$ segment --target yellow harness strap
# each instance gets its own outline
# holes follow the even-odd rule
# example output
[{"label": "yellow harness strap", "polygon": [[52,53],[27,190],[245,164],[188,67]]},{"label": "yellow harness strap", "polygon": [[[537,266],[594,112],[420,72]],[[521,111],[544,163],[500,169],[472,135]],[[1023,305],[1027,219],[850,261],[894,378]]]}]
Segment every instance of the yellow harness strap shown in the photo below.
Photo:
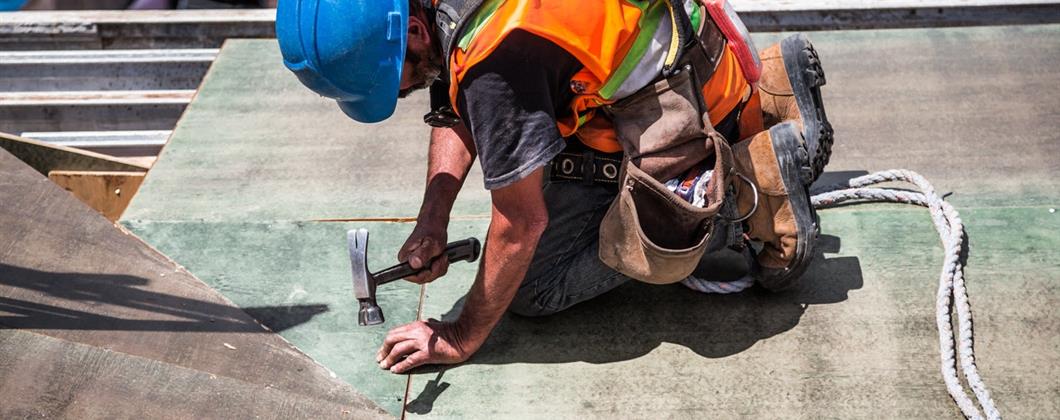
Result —
[{"label": "yellow harness strap", "polygon": [[665,68],[672,68],[675,63],[677,57],[680,41],[679,28],[673,2],[674,0],[663,0],[668,8],[672,27],[672,35],[671,42],[664,64]]}]

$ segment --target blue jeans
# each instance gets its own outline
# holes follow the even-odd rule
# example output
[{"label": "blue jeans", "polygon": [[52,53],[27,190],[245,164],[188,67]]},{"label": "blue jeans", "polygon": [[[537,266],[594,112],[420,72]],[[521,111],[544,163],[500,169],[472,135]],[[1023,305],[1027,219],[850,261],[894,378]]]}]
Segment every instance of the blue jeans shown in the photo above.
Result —
[{"label": "blue jeans", "polygon": [[[578,182],[560,182],[546,181],[543,191],[550,222],[542,235],[526,275],[508,310],[517,314],[527,316],[541,316],[553,314],[609,291],[632,279],[603,264],[598,255],[599,227],[604,216],[617,194],[617,187],[598,184],[588,185]],[[741,241],[742,230],[718,218],[713,237],[696,272],[697,276],[726,281],[735,280],[745,275],[749,265],[732,270],[734,257],[739,267],[747,256],[727,247]],[[730,193],[721,211],[722,215],[730,219],[736,218],[735,202]],[[724,266],[729,272],[727,278],[717,271]]]},{"label": "blue jeans", "polygon": [[526,275],[509,309],[514,313],[527,316],[541,316],[555,313],[600,295],[630,280],[630,278],[617,272],[603,264],[598,255],[598,237],[601,220],[617,194],[616,187],[598,184],[588,185],[578,182],[558,182],[546,181],[543,191],[549,217],[548,225],[538,242],[537,248]]}]

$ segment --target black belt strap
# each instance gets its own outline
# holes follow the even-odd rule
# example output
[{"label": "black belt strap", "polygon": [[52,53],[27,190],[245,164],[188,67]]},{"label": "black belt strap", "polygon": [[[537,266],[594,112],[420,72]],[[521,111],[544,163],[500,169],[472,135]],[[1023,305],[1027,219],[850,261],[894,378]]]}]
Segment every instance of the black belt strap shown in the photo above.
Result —
[{"label": "black belt strap", "polygon": [[603,155],[587,148],[579,153],[561,152],[552,160],[550,170],[550,180],[554,182],[572,182],[579,181],[588,185],[596,183],[612,185],[617,185],[619,172],[622,163],[620,154],[611,154]]}]

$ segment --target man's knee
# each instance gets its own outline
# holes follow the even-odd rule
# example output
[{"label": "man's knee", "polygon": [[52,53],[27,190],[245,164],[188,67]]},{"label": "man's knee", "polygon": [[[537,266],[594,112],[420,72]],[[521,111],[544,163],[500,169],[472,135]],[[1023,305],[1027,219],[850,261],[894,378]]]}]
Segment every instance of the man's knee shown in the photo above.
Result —
[{"label": "man's knee", "polygon": [[514,304],[509,307],[509,312],[522,316],[529,317],[541,317],[551,315],[560,311],[556,310],[552,310],[536,305],[516,305]]},{"label": "man's knee", "polygon": [[518,315],[530,317],[540,317],[555,314],[562,309],[553,309],[554,307],[546,302],[542,302],[539,296],[534,296],[530,290],[525,290],[521,288],[509,306],[508,311]]}]

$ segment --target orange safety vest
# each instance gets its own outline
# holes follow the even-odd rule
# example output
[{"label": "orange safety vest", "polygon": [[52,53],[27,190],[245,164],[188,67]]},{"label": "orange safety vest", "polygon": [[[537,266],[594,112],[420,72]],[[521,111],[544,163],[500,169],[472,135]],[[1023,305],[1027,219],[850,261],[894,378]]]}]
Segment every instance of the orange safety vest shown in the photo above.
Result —
[{"label": "orange safety vest", "polygon": [[[557,117],[557,125],[564,138],[574,135],[591,148],[608,153],[622,151],[608,119],[596,116],[596,109],[616,101],[655,81],[661,69],[657,61],[653,62],[646,49],[660,46],[652,38],[663,24],[669,25],[668,2],[660,0],[604,0],[582,1],[560,0],[486,0],[473,14],[457,38],[449,57],[450,101],[456,105],[461,80],[470,69],[487,58],[513,30],[523,30],[553,42],[575,57],[585,67],[571,78],[571,88],[575,95],[568,114]],[[726,47],[711,78],[702,87],[711,122],[716,125],[742,102],[750,98],[752,88],[743,74],[731,48]],[[704,19],[711,19],[695,2],[690,14],[698,30]],[[631,74],[652,74],[651,78],[631,80]]]}]

